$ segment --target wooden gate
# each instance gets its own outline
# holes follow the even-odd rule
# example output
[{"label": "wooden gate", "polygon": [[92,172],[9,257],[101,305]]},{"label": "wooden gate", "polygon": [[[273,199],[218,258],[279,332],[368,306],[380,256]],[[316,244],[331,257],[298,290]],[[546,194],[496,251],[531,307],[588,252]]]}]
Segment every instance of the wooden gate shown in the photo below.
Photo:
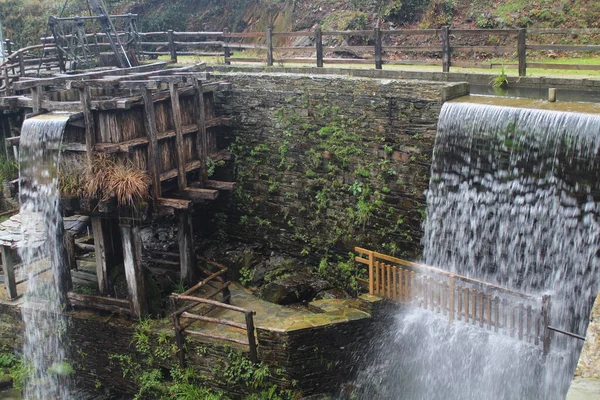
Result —
[{"label": "wooden gate", "polygon": [[550,340],[549,332],[551,299],[548,295],[534,296],[424,265],[407,261],[387,255],[356,247],[355,251],[360,254],[355,258],[356,262],[368,265],[369,275],[369,293],[447,316],[449,323],[461,321],[541,347],[546,354],[549,350]]}]

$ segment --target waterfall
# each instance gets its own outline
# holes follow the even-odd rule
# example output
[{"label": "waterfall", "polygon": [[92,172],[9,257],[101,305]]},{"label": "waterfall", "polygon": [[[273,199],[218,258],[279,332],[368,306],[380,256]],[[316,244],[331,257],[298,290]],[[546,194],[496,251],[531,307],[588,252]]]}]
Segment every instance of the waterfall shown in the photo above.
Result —
[{"label": "waterfall", "polygon": [[34,400],[67,399],[71,398],[68,387],[68,378],[71,368],[66,361],[67,357],[65,347],[68,321],[62,310],[65,300],[61,296],[58,267],[63,262],[62,243],[57,242],[62,239],[63,222],[59,210],[58,169],[62,136],[69,118],[69,114],[48,114],[25,120],[22,127],[20,143],[20,211],[24,240],[19,249],[19,254],[24,265],[20,272],[20,279],[27,278],[27,290],[22,308],[22,313],[25,329],[23,354],[24,364],[28,371],[24,391],[25,398]]},{"label": "waterfall", "polygon": [[[600,211],[600,117],[596,115],[462,103],[446,103],[442,108],[435,145],[423,238],[424,262],[456,273],[532,294],[548,294],[552,296],[551,325],[584,336],[592,304],[598,292],[598,246],[600,242],[598,215]],[[460,323],[450,325],[426,311],[405,309],[397,312],[391,330],[374,344],[375,358],[367,369],[360,374],[356,384],[361,398],[397,399],[564,399],[582,347],[582,341],[553,332],[550,354],[546,356],[532,346]]]}]

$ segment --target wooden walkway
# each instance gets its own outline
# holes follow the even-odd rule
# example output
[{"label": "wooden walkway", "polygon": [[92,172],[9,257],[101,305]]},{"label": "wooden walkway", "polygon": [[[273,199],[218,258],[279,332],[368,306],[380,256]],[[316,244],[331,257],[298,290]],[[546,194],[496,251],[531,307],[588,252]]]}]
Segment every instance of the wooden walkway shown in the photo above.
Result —
[{"label": "wooden walkway", "polygon": [[368,266],[369,274],[369,293],[446,316],[449,322],[461,321],[483,329],[515,338],[542,348],[545,354],[549,351],[550,341],[549,331],[551,298],[547,295],[541,296],[534,296],[455,274],[439,269],[407,261],[358,247],[354,250],[359,253],[355,260]]}]

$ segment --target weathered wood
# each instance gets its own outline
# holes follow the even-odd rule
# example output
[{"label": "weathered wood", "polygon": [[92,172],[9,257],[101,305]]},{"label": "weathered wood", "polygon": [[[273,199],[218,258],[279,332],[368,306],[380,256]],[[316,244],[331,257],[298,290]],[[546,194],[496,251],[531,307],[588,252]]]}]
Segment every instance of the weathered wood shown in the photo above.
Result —
[{"label": "weathered wood", "polygon": [[177,50],[174,38],[174,32],[173,30],[169,30],[167,31],[168,35],[168,46],[170,54],[171,62],[176,63],[177,61]]},{"label": "weathered wood", "polygon": [[120,226],[123,247],[125,272],[127,282],[129,299],[131,303],[131,312],[134,317],[141,317],[147,315],[148,309],[144,280],[141,262],[141,250],[136,242],[140,239],[139,228],[127,226]]},{"label": "weathered wood", "polygon": [[178,234],[178,243],[180,259],[181,277],[182,282],[187,285],[195,281],[196,275],[195,261],[193,245],[193,232],[191,215],[188,211],[179,213]]},{"label": "weathered wood", "polygon": [[41,112],[42,106],[42,88],[43,87],[39,86],[37,87],[31,88],[32,103],[32,109],[33,113],[37,113]]},{"label": "weathered wood", "polygon": [[156,202],[159,207],[164,207],[171,208],[175,210],[189,210],[192,204],[190,200],[179,199],[165,198],[159,198]]},{"label": "weathered wood", "polygon": [[172,295],[178,300],[192,301],[194,302],[212,305],[230,310],[239,312],[244,313],[254,313],[253,311],[239,307],[226,304],[217,301],[196,297],[189,296],[185,295],[176,294]]},{"label": "weathered wood", "polygon": [[219,194],[218,190],[212,189],[194,188],[190,187],[181,193],[184,197],[193,201],[214,200],[218,198]]},{"label": "weathered wood", "polygon": [[494,298],[494,310],[495,317],[494,330],[497,334],[499,332],[500,322],[500,299],[497,295]]},{"label": "weathered wood", "polygon": [[381,30],[378,26],[374,30],[375,46],[374,50],[375,68],[378,69],[382,69],[382,52],[383,54],[382,47],[382,37]]},{"label": "weathered wood", "polygon": [[314,34],[315,38],[316,55],[316,59],[317,67],[321,68],[324,64],[323,58],[323,49],[322,32],[320,24],[315,30]]},{"label": "weathered wood", "polygon": [[254,329],[255,331],[253,317],[253,313],[246,313],[245,316],[246,326],[248,338],[249,350],[249,356],[251,360],[256,363],[258,360],[257,348],[256,343]]},{"label": "weathered wood", "polygon": [[369,294],[373,295],[375,294],[374,289],[375,274],[374,273],[374,257],[373,252],[369,252],[368,257],[368,262],[369,282]]},{"label": "weathered wood", "polygon": [[187,183],[185,167],[186,163],[185,158],[185,146],[181,114],[181,110],[178,91],[178,87],[176,83],[170,83],[169,86],[171,98],[171,107],[176,143],[178,177],[178,187],[181,192],[187,188]]},{"label": "weathered wood", "polygon": [[449,323],[453,323],[455,316],[455,282],[454,277],[451,277],[449,283],[449,302],[448,300],[449,306]]},{"label": "weathered wood", "polygon": [[526,29],[520,29],[518,35],[517,43],[518,45],[518,54],[519,66],[518,70],[519,76],[523,77],[526,76],[527,63],[526,58]]},{"label": "weathered wood", "polygon": [[531,305],[527,305],[526,310],[526,341],[531,344],[531,338],[532,318],[532,307]]},{"label": "weathered wood", "polygon": [[265,39],[267,50],[267,66],[273,66],[273,47],[272,34],[272,30],[273,29],[269,28],[266,31]]},{"label": "weathered wood", "polygon": [[203,182],[207,179],[206,170],[206,161],[208,150],[208,140],[206,130],[205,102],[202,88],[203,84],[201,80],[194,79],[195,94],[196,114],[196,118],[198,129],[196,148],[200,165],[200,181]]},{"label": "weathered wood", "polygon": [[465,322],[468,323],[469,323],[470,315],[470,292],[469,288],[464,288],[464,292],[465,300],[464,298],[465,310]]},{"label": "weathered wood", "polygon": [[18,294],[14,268],[16,263],[16,258],[14,252],[10,247],[6,246],[0,246],[0,249],[2,257],[2,264],[4,275],[4,281],[8,299],[12,300],[17,298]]},{"label": "weathered wood", "polygon": [[108,294],[108,275],[107,252],[107,247],[105,243],[105,233],[103,226],[102,219],[95,217],[91,218],[92,229],[94,236],[94,246],[96,266],[96,273],[99,293],[103,295]]},{"label": "weathered wood", "polygon": [[175,334],[176,343],[177,347],[177,356],[181,368],[185,368],[185,363],[184,344],[179,322],[178,314],[176,314],[177,306],[175,298],[171,296],[169,300],[171,307],[171,317]]},{"label": "weathered wood", "polygon": [[227,268],[225,268],[221,270],[214,273],[213,273],[203,280],[195,285],[188,289],[183,293],[180,295],[186,296],[190,295],[194,292],[218,277],[219,277],[227,272]]},{"label": "weathered wood", "polygon": [[196,320],[201,321],[214,323],[222,325],[225,325],[240,329],[246,330],[246,325],[232,321],[217,318],[209,317],[204,316],[190,313],[186,311],[181,314],[181,318],[187,318]]},{"label": "weathered wood", "polygon": [[544,354],[548,354],[550,349],[551,339],[550,335],[550,331],[548,328],[550,325],[551,301],[551,297],[548,295],[544,295],[542,298],[542,303],[541,320],[542,326],[541,326],[543,338],[543,350]]},{"label": "weathered wood", "polygon": [[228,182],[211,180],[207,180],[206,182],[205,180],[205,187],[211,189],[221,190],[226,191],[232,191],[236,189],[237,183],[235,182]]},{"label": "weathered wood", "polygon": [[[99,296],[82,295],[70,292],[68,294],[68,300],[71,306],[94,309],[127,315],[130,315],[131,313],[129,309],[129,303],[125,300],[125,305],[117,304],[106,304],[98,301],[98,299],[104,299]],[[112,300],[118,300],[117,298]]]},{"label": "weathered wood", "polygon": [[150,89],[145,88],[142,90],[142,94],[144,101],[144,108],[145,126],[148,139],[148,168],[150,171],[152,182],[152,192],[154,199],[159,199],[161,196],[161,185],[160,174],[161,168],[159,148],[158,144],[156,118],[154,106]]},{"label": "weathered wood", "polygon": [[[89,87],[83,87],[79,89],[80,99],[84,116],[85,132],[85,137],[86,155],[88,167],[92,166],[93,160],[93,154],[94,146],[96,143],[96,135],[94,119],[90,108],[91,104],[91,95]],[[101,293],[105,293],[102,290]],[[89,171],[91,171],[90,167]]]},{"label": "weathered wood", "polygon": [[143,257],[143,261],[159,264],[179,267],[181,262],[177,261],[168,260],[157,258],[147,257]]},{"label": "weathered wood", "polygon": [[443,72],[448,73],[450,70],[451,57],[450,42],[449,27],[444,25],[440,31],[440,38],[442,49],[442,54]]}]

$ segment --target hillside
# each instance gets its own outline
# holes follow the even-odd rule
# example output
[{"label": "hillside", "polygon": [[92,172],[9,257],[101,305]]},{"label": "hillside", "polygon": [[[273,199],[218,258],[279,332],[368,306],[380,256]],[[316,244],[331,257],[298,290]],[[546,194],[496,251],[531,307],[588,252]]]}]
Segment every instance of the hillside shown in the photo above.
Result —
[{"label": "hillside", "polygon": [[[369,29],[379,22],[382,27],[409,27],[432,28],[447,24],[458,27],[473,28],[544,27],[600,28],[600,3],[596,0],[497,0],[492,2],[485,0],[296,0],[171,0],[104,0],[113,13],[133,12],[140,14],[139,28],[143,31],[165,30],[169,28],[177,30],[221,30],[226,27],[232,31],[263,30],[271,24],[278,30],[299,30],[310,29],[320,24],[326,29]],[[64,15],[87,15],[87,2],[82,0],[75,1],[41,0],[0,0],[0,12],[6,35],[21,46],[37,42],[39,37],[47,32],[47,16],[60,14],[65,4]]]}]

